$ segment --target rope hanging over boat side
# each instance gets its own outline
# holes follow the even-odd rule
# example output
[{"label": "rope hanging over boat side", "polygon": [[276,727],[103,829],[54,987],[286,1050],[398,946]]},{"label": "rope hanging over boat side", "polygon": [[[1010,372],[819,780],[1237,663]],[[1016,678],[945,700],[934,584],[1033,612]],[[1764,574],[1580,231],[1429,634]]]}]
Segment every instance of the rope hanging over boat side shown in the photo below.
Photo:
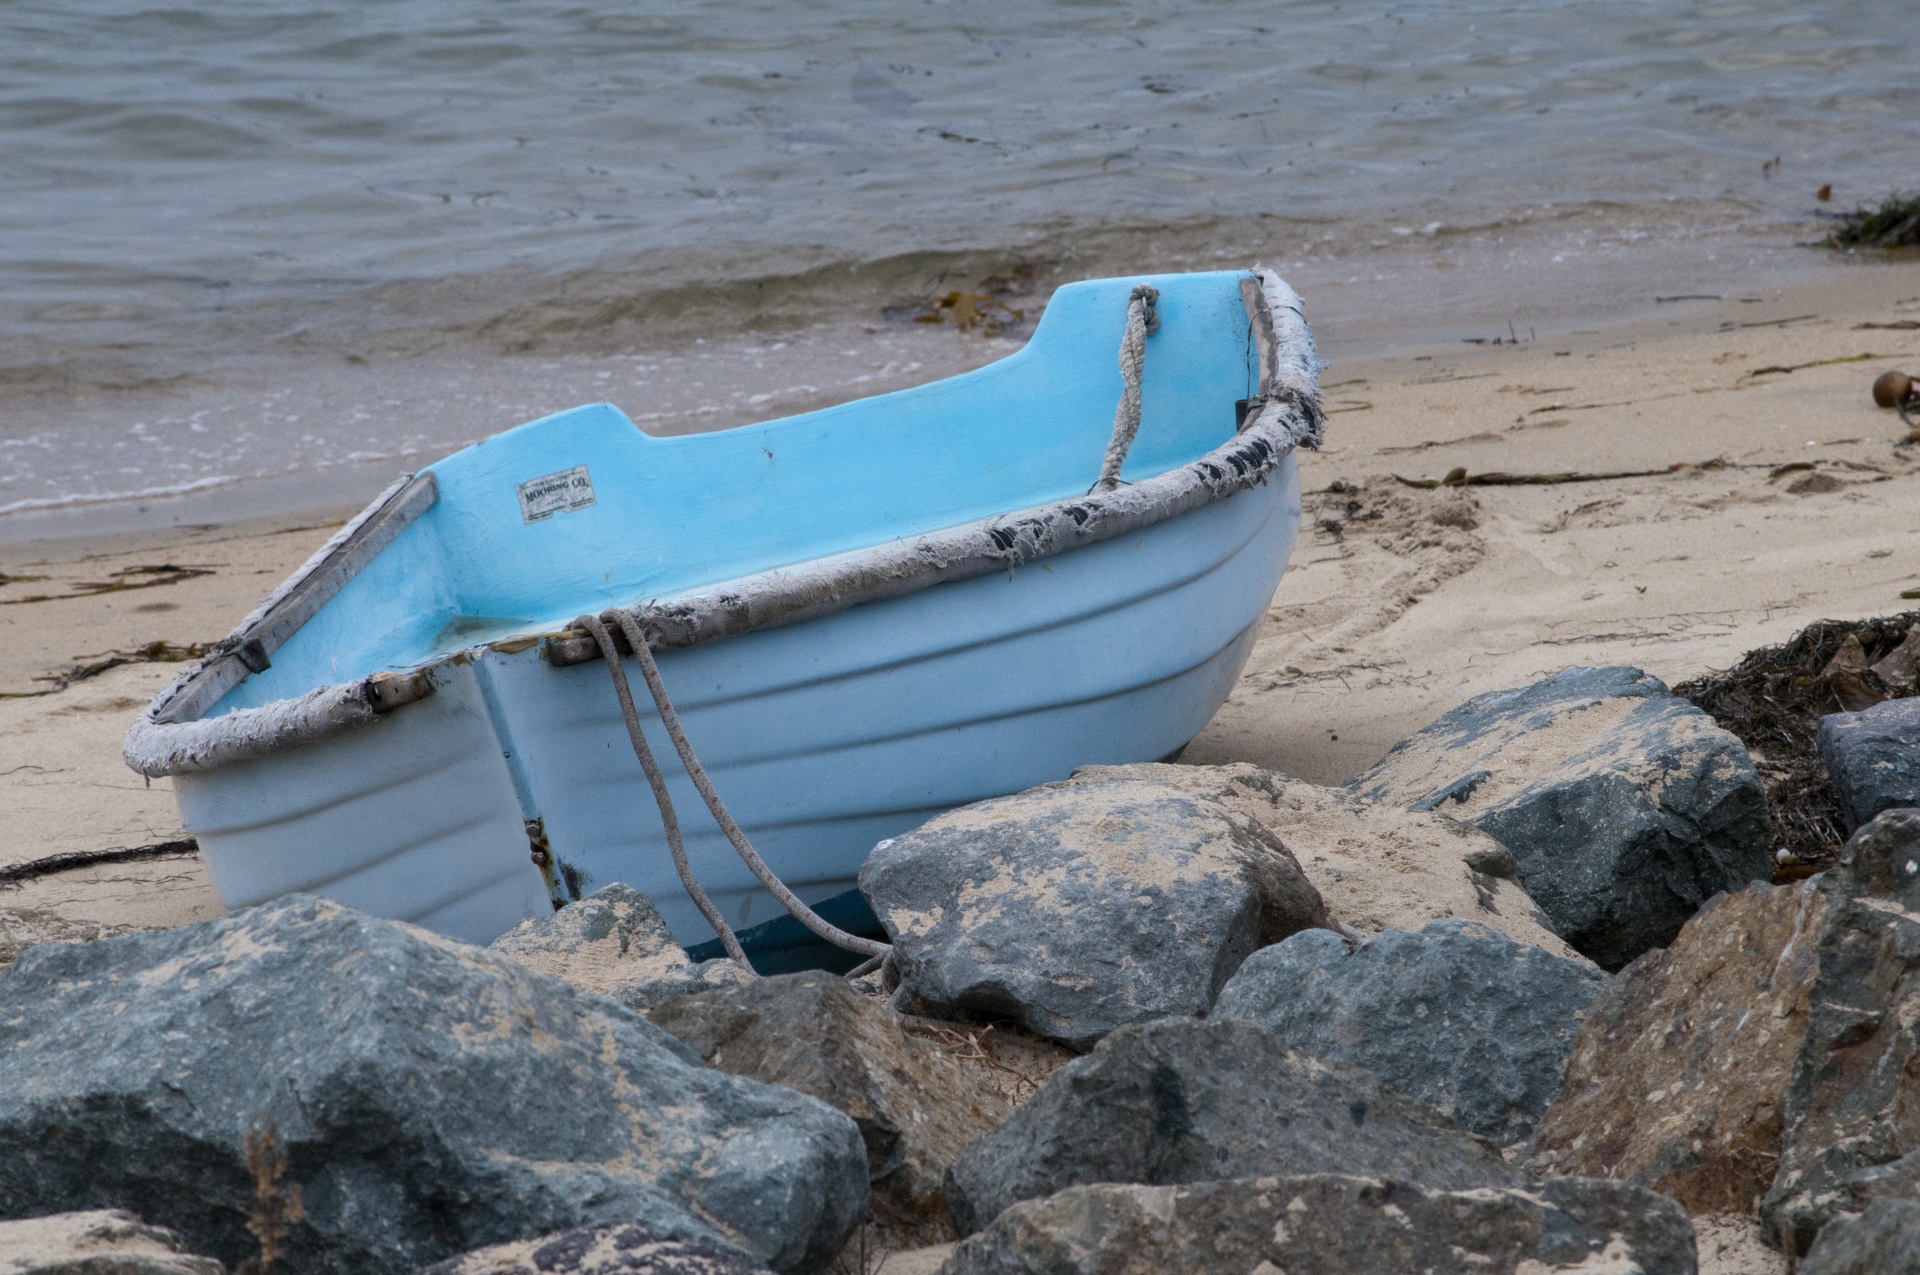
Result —
[{"label": "rope hanging over boat side", "polygon": [[590,633],[597,642],[610,671],[631,744],[653,792],[675,867],[684,888],[716,933],[731,958],[752,969],[737,936],[695,877],[685,848],[675,810],[662,773],[641,728],[618,648],[605,624],[598,617],[584,615],[575,620],[575,626]]},{"label": "rope hanging over boat side", "polygon": [[1140,427],[1142,408],[1141,386],[1146,337],[1158,327],[1157,305],[1158,289],[1142,283],[1134,287],[1129,298],[1127,318],[1119,354],[1123,391],[1117,410],[1112,434],[1100,475],[1092,490],[1107,492],[1115,490],[1120,482],[1120,471]]},{"label": "rope hanging over boat side", "polygon": [[[581,617],[581,623],[602,643],[603,653],[613,670],[617,693],[627,685],[617,650],[611,650],[611,634],[603,639],[605,618],[614,620],[628,639],[665,728],[688,775],[723,834],[762,885],[781,903],[784,909],[816,935],[835,946],[873,958],[884,958],[892,952],[891,945],[848,933],[819,916],[786,886],[755,850],[726,807],[687,738],[652,655],[648,636],[634,612],[613,609],[599,617]],[[651,758],[628,694],[622,693],[622,707],[636,751],[646,769]],[[723,920],[708,902],[701,908],[736,960],[746,961]],[[697,891],[683,848],[675,852],[676,868],[683,868],[682,883]],[[665,821],[670,818],[671,804],[662,781],[653,785]],[[652,783],[658,766],[647,770]]]}]

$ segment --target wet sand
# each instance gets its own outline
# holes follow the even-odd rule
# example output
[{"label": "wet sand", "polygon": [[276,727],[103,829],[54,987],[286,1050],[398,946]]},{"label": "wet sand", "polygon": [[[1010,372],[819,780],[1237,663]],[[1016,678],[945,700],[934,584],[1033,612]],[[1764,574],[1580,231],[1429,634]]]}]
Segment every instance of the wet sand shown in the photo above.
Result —
[{"label": "wet sand", "polygon": [[[1459,700],[1578,664],[1630,663],[1676,683],[1826,616],[1869,616],[1920,607],[1899,593],[1920,587],[1920,452],[1895,414],[1874,408],[1867,387],[1887,367],[1920,371],[1920,330],[1859,325],[1920,321],[1920,264],[1844,270],[1822,284],[1668,303],[1634,323],[1499,345],[1450,344],[1335,362],[1323,378],[1331,414],[1326,450],[1302,457],[1307,518],[1249,666],[1226,706],[1183,756],[1193,763],[1248,761],[1320,783],[1338,783]],[[72,667],[159,643],[164,657],[219,638],[353,511],[338,511],[0,547],[0,739],[0,808],[7,812],[0,867],[70,852],[161,843],[184,836],[166,780],[148,785],[121,764],[118,745],[134,712],[182,666],[140,659],[55,688]],[[220,910],[198,859],[187,857],[64,872],[0,892],[0,906],[116,925],[180,925]],[[1420,489],[1395,481],[1468,473],[1667,470],[1654,476],[1545,485]]]}]

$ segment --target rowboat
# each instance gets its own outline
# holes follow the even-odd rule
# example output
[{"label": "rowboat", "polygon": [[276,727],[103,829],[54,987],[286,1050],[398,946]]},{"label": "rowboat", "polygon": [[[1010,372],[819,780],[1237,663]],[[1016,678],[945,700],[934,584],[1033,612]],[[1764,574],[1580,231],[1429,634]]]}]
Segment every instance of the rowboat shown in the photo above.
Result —
[{"label": "rowboat", "polygon": [[[1271,271],[1094,280],[1060,287],[1021,351],[966,375],[779,420],[694,436],[650,437],[610,404],[582,406],[503,432],[396,482],[140,714],[124,744],[127,764],[147,777],[171,776],[180,812],[229,908],[300,890],[479,943],[601,885],[620,880],[652,896],[683,944],[712,939],[715,930],[676,870],[591,617],[636,620],[697,757],[759,854],[802,901],[858,911],[854,875],[874,844],[952,807],[1064,777],[1077,766],[1167,757],[1200,731],[1233,687],[1290,553],[1301,510],[1294,449],[1319,442],[1318,368],[1298,297]],[[709,820],[684,820],[686,861],[714,907],[739,928],[769,921],[781,906]],[[636,717],[678,809],[702,813],[701,800],[653,705]],[[1131,397],[1138,432],[1124,442],[1116,425]],[[636,668],[630,639],[615,650],[617,668]]]}]

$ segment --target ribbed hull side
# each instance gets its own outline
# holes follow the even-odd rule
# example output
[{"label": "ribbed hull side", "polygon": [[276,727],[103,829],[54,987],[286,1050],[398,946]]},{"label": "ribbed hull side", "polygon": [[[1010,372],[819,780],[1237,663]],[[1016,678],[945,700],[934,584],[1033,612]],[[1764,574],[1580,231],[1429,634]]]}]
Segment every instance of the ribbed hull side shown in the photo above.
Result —
[{"label": "ribbed hull side", "polygon": [[[1126,538],[1062,554],[1008,574],[951,583],[807,622],[662,654],[661,669],[692,740],[722,795],[768,861],[805,899],[818,900],[846,890],[874,843],[954,806],[1061,778],[1078,765],[1158,759],[1196,735],[1231,691],[1289,555],[1300,515],[1297,470],[1289,458],[1270,482]],[[552,668],[535,649],[451,667],[440,692],[365,729],[281,756],[176,779],[186,825],[201,839],[222,898],[233,907],[299,888],[481,943],[546,905],[521,820],[538,814],[557,858],[593,886],[621,880],[653,896],[684,943],[712,937],[675,877],[648,789],[626,739],[604,663]],[[666,770],[698,877],[731,919],[743,927],[773,918],[777,908],[715,830],[651,711],[643,725]]]}]

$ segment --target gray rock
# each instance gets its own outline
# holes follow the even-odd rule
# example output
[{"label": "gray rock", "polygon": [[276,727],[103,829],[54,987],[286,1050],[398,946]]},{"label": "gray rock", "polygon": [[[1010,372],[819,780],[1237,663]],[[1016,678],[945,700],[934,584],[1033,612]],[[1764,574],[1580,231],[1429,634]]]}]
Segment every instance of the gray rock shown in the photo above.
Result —
[{"label": "gray rock", "polygon": [[1243,763],[1215,766],[1143,763],[1124,766],[1087,766],[1072,772],[1069,784],[1127,779],[1160,782],[1215,802],[1266,827],[1291,852],[1337,924],[1369,934],[1388,929],[1416,931],[1431,920],[1458,916],[1497,929],[1514,939],[1571,958],[1584,959],[1548,927],[1547,920],[1519,885],[1511,853],[1487,834],[1447,816],[1374,803],[1341,788],[1309,784]]},{"label": "gray rock", "polygon": [[1841,865],[1823,875],[1819,888],[1826,902],[1805,1034],[1785,1093],[1782,1148],[1777,1172],[1759,1210],[1768,1230],[1794,1252],[1804,1253],[1825,1222],[1837,1213],[1862,1211],[1874,1197],[1920,1197],[1920,1132],[1909,1113],[1920,1107],[1920,808],[1885,811],[1853,835],[1842,849]]},{"label": "gray rock", "polygon": [[1168,1019],[1115,1031],[1090,1054],[1061,1068],[1007,1121],[964,1151],[948,1174],[948,1195],[960,1234],[974,1233],[1019,1200],[1041,1198],[1077,1184],[1099,1182],[1165,1185],[1234,1177],[1340,1172],[1392,1175],[1446,1190],[1519,1185],[1523,1176],[1484,1141],[1464,1133],[1437,1111],[1393,1092],[1358,1067],[1313,1058],[1251,1022]]},{"label": "gray rock", "polygon": [[645,978],[625,983],[613,989],[609,995],[627,1008],[645,1014],[665,1002],[687,995],[747,985],[755,981],[755,975],[730,958],[718,958],[685,965],[655,977]]},{"label": "gray rock", "polygon": [[1525,889],[1564,939],[1603,967],[1616,971],[1646,949],[1665,945],[1708,897],[1772,875],[1764,788],[1743,745],[1693,705],[1670,695],[1664,684],[1634,668],[1573,668],[1529,686],[1476,696],[1394,747],[1381,762],[1346,785],[1368,799],[1454,816],[1490,834],[1511,851]]},{"label": "gray rock", "polygon": [[860,872],[860,886],[892,939],[903,982],[936,1015],[970,1011],[1011,1018],[1032,1032],[1083,1049],[1116,1027],[1171,1014],[1200,1014],[1249,953],[1307,927],[1327,924],[1326,907],[1288,850],[1258,822],[1166,784],[1117,780],[1045,787],[957,809],[878,846]]},{"label": "gray rock", "polygon": [[254,1169],[278,1168],[284,1190],[301,1190],[301,1217],[288,1228],[278,1262],[288,1274],[371,1275],[419,1266],[471,1248],[602,1221],[638,1221],[659,1236],[727,1246],[782,1270],[816,1268],[831,1258],[866,1208],[866,1157],[854,1122],[814,1098],[707,1069],[676,1040],[631,1012],[489,952],[309,897],[295,896],[185,929],[31,949],[0,974],[0,1214],[121,1206],[181,1233],[195,1249],[234,1264],[257,1253],[246,1222],[258,1207]]},{"label": "gray rock", "polygon": [[1527,1163],[1537,1174],[1607,1177],[1645,1186],[1681,1203],[1692,1215],[1747,1215],[1771,1184],[1780,1155],[1784,1099],[1807,1031],[1809,999],[1827,920],[1827,898],[1818,879],[1777,886],[1757,884],[1708,901],[1667,948],[1647,952],[1618,974],[1589,1009],[1566,1067],[1560,1093],[1536,1128]]},{"label": "gray rock", "polygon": [[1842,1214],[1823,1227],[1799,1270],[1799,1275],[1909,1275],[1920,1270],[1920,1203],[1909,1200],[1875,1200],[1861,1214]]},{"label": "gray rock", "polygon": [[1086,1185],[1013,1206],[957,1249],[942,1275],[1109,1275],[1149,1271],[1157,1275],[1275,1275],[1546,1275],[1550,1271],[1634,1272],[1638,1275],[1696,1275],[1694,1228],[1681,1206],[1642,1188],[1609,1181],[1565,1177],[1527,1190],[1441,1191],[1388,1177],[1318,1174],[1231,1179],[1183,1186]]},{"label": "gray rock", "polygon": [[1504,1144],[1526,1139],[1561,1087],[1563,1069],[1585,1013],[1609,979],[1591,963],[1563,959],[1471,922],[1452,919],[1430,923],[1416,934],[1388,930],[1353,949],[1340,936],[1321,930],[1303,932],[1252,955],[1223,989],[1210,1018],[1255,1021],[1307,1053],[1363,1067],[1392,1088],[1450,1115],[1462,1128]]},{"label": "gray rock", "polygon": [[1886,701],[1859,712],[1833,714],[1820,719],[1815,741],[1832,778],[1850,832],[1886,810],[1920,806],[1920,697]]},{"label": "gray rock", "polygon": [[425,1268],[419,1275],[768,1275],[767,1268],[733,1252],[693,1240],[662,1239],[638,1224],[618,1222],[578,1228],[551,1235],[478,1249]]},{"label": "gray rock", "polygon": [[580,990],[610,995],[625,985],[680,978],[693,966],[649,897],[624,884],[615,882],[544,917],[524,921],[488,946],[533,970],[562,979]]},{"label": "gray rock", "polygon": [[91,1210],[0,1222],[0,1275],[225,1275],[220,1261],[190,1253],[179,1236],[164,1228],[147,1225],[124,1210]]},{"label": "gray rock", "polygon": [[651,1011],[651,1020],[683,1041],[714,1068],[795,1089],[825,1101],[852,1117],[864,1137],[875,1203],[884,1209],[890,1233],[913,1235],[916,1242],[949,1239],[943,1174],[961,1150],[1007,1117],[1013,1105],[930,1042],[910,1037],[882,1003],[823,970],[771,977],[666,1002]]}]

